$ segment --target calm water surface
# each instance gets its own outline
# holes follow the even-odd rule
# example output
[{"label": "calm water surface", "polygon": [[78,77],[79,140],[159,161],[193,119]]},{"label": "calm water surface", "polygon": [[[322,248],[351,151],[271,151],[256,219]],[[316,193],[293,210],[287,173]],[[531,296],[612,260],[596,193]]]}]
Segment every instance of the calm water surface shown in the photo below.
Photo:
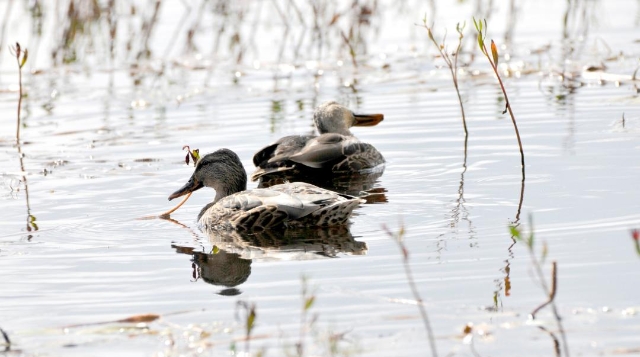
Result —
[{"label": "calm water surface", "polygon": [[[335,355],[408,356],[429,354],[426,334],[407,282],[399,249],[382,228],[383,223],[395,232],[403,224],[414,278],[428,310],[440,355],[483,356],[553,356],[553,339],[539,325],[558,335],[553,317],[547,308],[531,323],[526,316],[546,299],[535,278],[526,245],[512,241],[506,226],[517,221],[527,230],[532,216],[539,250],[546,241],[549,260],[558,261],[557,302],[572,355],[630,355],[640,353],[640,263],[629,230],[640,227],[640,114],[636,83],[630,80],[639,58],[637,1],[577,3],[598,20],[590,24],[575,53],[567,57],[561,41],[564,3],[547,2],[552,18],[530,2],[522,2],[512,48],[500,50],[510,54],[509,65],[519,74],[505,80],[523,140],[527,166],[523,201],[520,209],[521,179],[517,143],[497,85],[480,57],[460,79],[470,134],[466,157],[458,104],[448,73],[433,53],[411,3],[373,19],[380,26],[356,72],[347,57],[298,59],[296,67],[278,65],[269,46],[274,30],[263,33],[263,64],[234,65],[227,61],[214,66],[196,56],[175,56],[176,62],[145,61],[134,85],[129,67],[73,65],[51,68],[42,49],[30,69],[42,69],[42,73],[27,75],[22,143],[30,209],[39,230],[28,231],[26,194],[15,139],[16,78],[10,57],[4,50],[0,75],[0,169],[3,184],[0,188],[0,324],[14,343],[7,355],[83,356],[142,355],[232,355],[231,345],[244,352],[244,327],[236,308],[238,300],[257,304],[257,317],[251,351],[265,350],[268,356],[285,355],[300,338],[303,275],[317,299],[307,318],[318,317],[306,340],[307,355],[331,355],[331,334],[345,334]],[[386,118],[378,127],[353,129],[358,138],[375,145],[387,158],[386,170],[373,186],[385,195],[358,209],[348,230],[334,230],[282,237],[209,237],[198,230],[194,216],[214,195],[213,190],[200,190],[169,220],[139,218],[160,213],[172,207],[166,197],[182,185],[194,169],[183,162],[183,144],[206,153],[225,146],[237,152],[250,173],[253,152],[284,135],[312,132],[312,109],[325,100],[338,100],[361,112],[383,112]],[[472,15],[470,4],[452,6],[439,2],[437,30],[449,25],[449,42],[460,13]],[[165,49],[162,34],[171,34],[177,21],[166,8],[182,11],[180,3],[169,2],[163,10],[154,46]],[[496,8],[490,35],[501,41],[508,7],[502,4]],[[579,75],[584,85],[569,91],[556,74],[564,67]],[[114,322],[139,314],[158,314],[161,319],[145,324]],[[6,34],[30,47],[29,37],[18,31]],[[462,332],[467,322],[474,325],[472,345]],[[582,71],[585,66],[606,64],[605,71]],[[585,25],[577,20],[570,29],[577,36]],[[16,18],[28,18],[23,9],[14,9]],[[541,17],[550,25],[535,27]],[[551,44],[541,55],[534,51]]]}]

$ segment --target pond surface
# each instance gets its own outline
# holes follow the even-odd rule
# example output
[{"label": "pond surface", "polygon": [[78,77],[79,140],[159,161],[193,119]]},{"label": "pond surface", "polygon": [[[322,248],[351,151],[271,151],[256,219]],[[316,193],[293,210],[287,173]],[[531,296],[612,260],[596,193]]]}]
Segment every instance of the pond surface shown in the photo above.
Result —
[{"label": "pond surface", "polygon": [[[348,50],[337,45],[319,53],[290,50],[301,31],[293,22],[284,57],[279,63],[277,11],[295,12],[283,2],[247,4],[245,15],[260,28],[242,63],[231,60],[233,49],[212,59],[166,46],[172,33],[188,30],[176,15],[186,13],[181,2],[166,1],[150,43],[161,51],[134,67],[126,56],[117,57],[115,67],[97,60],[104,42],[85,46],[87,60],[53,67],[46,52],[56,44],[54,35],[34,39],[27,24],[31,18],[22,4],[13,9],[4,43],[19,40],[24,47],[39,48],[25,76],[21,160],[15,142],[17,78],[12,58],[3,50],[0,77],[0,205],[0,326],[13,341],[5,355],[73,356],[152,355],[295,355],[295,346],[302,338],[306,355],[418,356],[430,354],[425,329],[405,274],[402,252],[382,227],[396,232],[403,226],[413,277],[429,315],[440,355],[481,356],[553,356],[560,333],[548,306],[531,322],[527,315],[548,298],[537,281],[526,244],[513,241],[507,226],[516,222],[526,233],[534,225],[537,255],[547,246],[544,274],[550,279],[550,261],[558,262],[557,303],[571,355],[632,355],[640,353],[640,260],[629,231],[640,226],[640,97],[632,75],[639,62],[638,1],[576,1],[564,27],[565,2],[519,2],[511,47],[501,47],[505,83],[521,134],[526,158],[526,178],[523,192],[519,151],[510,118],[504,113],[504,100],[488,64],[469,40],[462,61],[477,56],[459,77],[470,134],[466,154],[458,101],[448,71],[419,26],[425,10],[410,2],[378,4],[366,33],[368,47],[354,70]],[[166,198],[186,181],[194,168],[184,164],[183,144],[207,153],[226,146],[237,153],[250,174],[253,152],[285,135],[312,132],[312,108],[327,100],[338,100],[356,111],[385,113],[385,121],[373,128],[353,128],[354,135],[376,146],[388,161],[383,174],[372,184],[378,194],[357,210],[348,229],[323,230],[283,236],[209,237],[197,229],[196,215],[214,196],[214,190],[200,189],[169,220],[140,218],[156,215],[174,206]],[[476,4],[452,4],[437,1],[436,32],[449,28],[449,47],[453,47],[455,23],[474,14]],[[489,23],[489,37],[502,44],[510,13],[507,4],[495,4]],[[255,303],[257,316],[249,351],[245,345],[244,314],[237,302]],[[302,310],[304,285],[316,300],[306,313]],[[208,43],[213,36],[209,24],[200,29],[196,40]],[[469,322],[474,326],[466,337],[463,331]],[[45,30],[53,24],[53,14],[45,22]]]}]

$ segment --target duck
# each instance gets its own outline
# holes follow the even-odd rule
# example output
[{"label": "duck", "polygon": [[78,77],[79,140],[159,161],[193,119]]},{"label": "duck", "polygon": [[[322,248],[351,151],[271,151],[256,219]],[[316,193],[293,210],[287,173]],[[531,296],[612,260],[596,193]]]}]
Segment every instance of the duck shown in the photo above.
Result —
[{"label": "duck", "polygon": [[198,160],[193,173],[185,185],[170,195],[169,200],[177,198],[206,186],[214,189],[216,193],[214,200],[202,208],[197,217],[199,225],[207,230],[223,230],[256,231],[281,228],[306,227],[324,227],[346,225],[354,209],[366,201],[357,197],[341,194],[303,182],[285,183],[266,188],[247,189],[247,174],[238,155],[229,149],[223,148],[202,157]]},{"label": "duck", "polygon": [[267,176],[285,172],[291,175],[298,173],[305,174],[321,174],[332,173],[337,174],[366,172],[384,164],[385,160],[381,153],[371,144],[361,142],[349,129],[354,126],[375,126],[384,119],[384,114],[356,114],[346,107],[334,101],[329,101],[316,108],[313,115],[313,121],[319,135],[298,135],[286,136],[258,151],[253,157],[253,162],[256,167],[255,171],[251,176],[251,181],[256,181]]}]

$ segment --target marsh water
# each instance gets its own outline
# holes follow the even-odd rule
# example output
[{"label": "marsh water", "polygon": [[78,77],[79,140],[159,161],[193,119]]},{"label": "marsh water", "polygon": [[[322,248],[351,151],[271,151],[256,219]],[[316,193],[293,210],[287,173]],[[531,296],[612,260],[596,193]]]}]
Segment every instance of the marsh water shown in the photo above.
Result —
[{"label": "marsh water", "polygon": [[[0,326],[11,340],[3,355],[78,356],[298,355],[429,356],[427,334],[405,274],[402,252],[383,227],[397,233],[403,226],[410,267],[431,322],[440,356],[551,356],[568,352],[575,356],[640,354],[640,259],[629,231],[640,226],[640,100],[634,74],[640,59],[639,2],[627,1],[406,2],[316,3],[315,13],[307,2],[125,2],[115,5],[115,17],[91,19],[78,4],[79,18],[68,19],[68,2],[0,4],[5,26],[0,77],[0,207]],[[169,219],[148,219],[174,206],[166,198],[187,180],[194,168],[184,163],[184,144],[205,153],[224,147],[236,151],[251,174],[253,152],[282,136],[313,131],[311,116],[315,105],[334,99],[359,112],[383,113],[386,119],[376,127],[352,129],[357,137],[376,146],[387,160],[384,173],[370,184],[374,197],[357,209],[349,228],[227,237],[208,236],[198,229],[195,215],[215,196],[212,189],[200,189]],[[527,315],[548,298],[538,282],[526,244],[513,240],[508,225],[535,230],[536,256],[546,249],[543,271],[549,280],[551,260],[558,262],[556,302],[568,344],[563,347],[556,321],[548,306],[531,321]],[[459,81],[469,130],[466,152],[459,105],[450,74],[420,25],[426,11],[440,39],[446,30],[449,50],[456,48],[455,22],[467,20]],[[522,138],[526,161],[526,178],[523,186],[517,140],[497,81],[475,43],[471,16],[488,17],[489,35],[499,45],[501,70]],[[6,47],[17,40],[31,52],[25,69],[21,145],[15,145],[18,78],[15,62]],[[245,340],[246,311],[237,303],[255,304],[256,318],[249,347]],[[66,25],[80,18],[86,22],[70,44]],[[355,63],[340,33],[357,38]],[[305,312],[302,294],[304,286],[315,301]],[[38,18],[31,7],[39,6],[43,15]],[[119,30],[110,41],[109,27]]]}]

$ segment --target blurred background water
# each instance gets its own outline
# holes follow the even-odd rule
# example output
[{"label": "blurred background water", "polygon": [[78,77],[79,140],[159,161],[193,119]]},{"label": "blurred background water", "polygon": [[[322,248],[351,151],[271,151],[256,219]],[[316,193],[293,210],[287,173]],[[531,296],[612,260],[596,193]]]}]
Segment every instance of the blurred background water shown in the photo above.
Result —
[{"label": "blurred background water", "polygon": [[[532,323],[526,315],[547,299],[534,276],[526,245],[514,242],[506,227],[516,222],[527,232],[531,215],[539,253],[546,243],[549,259],[558,262],[558,290],[556,299],[572,355],[631,355],[639,353],[639,260],[629,230],[640,227],[638,87],[640,2],[634,1],[353,1],[89,1],[8,1],[0,4],[1,35],[0,70],[0,206],[0,326],[13,341],[5,355],[244,355],[244,322],[236,302],[256,303],[257,318],[250,354],[295,355],[295,343],[304,340],[305,355],[415,356],[428,354],[427,336],[406,279],[400,249],[381,227],[383,223],[396,233],[402,225],[414,278],[430,316],[440,355],[556,355],[552,334],[559,338],[553,315],[545,308]],[[138,219],[170,209],[167,197],[187,180],[193,168],[184,164],[183,144],[206,153],[225,146],[237,152],[251,173],[253,152],[284,135],[312,132],[312,109],[326,100],[336,100],[359,112],[384,112],[385,120],[376,127],[354,129],[355,136],[378,147],[387,160],[385,171],[373,186],[385,195],[358,209],[348,230],[281,238],[289,244],[273,246],[274,236],[258,236],[252,241],[210,238],[198,230],[194,217],[213,197],[213,191],[200,190],[170,220]],[[522,137],[527,177],[522,191],[518,145],[496,79],[477,47],[471,16],[488,19],[488,35],[499,45],[501,70]],[[450,52],[457,44],[456,23],[466,21],[460,65],[460,85],[469,128],[466,156],[459,106],[449,72],[421,25],[426,12],[439,40],[445,33]],[[17,67],[7,48],[16,41],[30,50],[25,69],[21,144],[23,172],[16,144]],[[302,275],[316,300],[303,324]],[[138,324],[115,321],[142,314],[155,314],[161,318]],[[317,316],[304,339],[299,331]],[[474,326],[470,334],[462,332],[469,322]]]}]

